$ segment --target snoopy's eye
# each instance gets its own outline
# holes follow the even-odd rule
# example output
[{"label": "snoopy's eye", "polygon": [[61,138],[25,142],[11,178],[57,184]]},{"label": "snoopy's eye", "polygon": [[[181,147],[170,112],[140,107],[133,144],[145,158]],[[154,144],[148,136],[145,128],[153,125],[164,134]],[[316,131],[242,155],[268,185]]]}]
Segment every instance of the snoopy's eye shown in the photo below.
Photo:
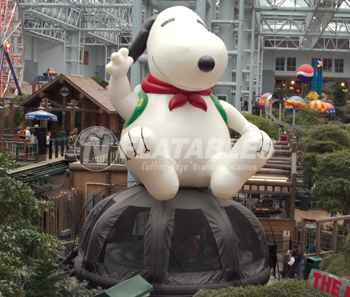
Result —
[{"label": "snoopy's eye", "polygon": [[207,28],[206,26],[202,21],[198,20],[197,20],[197,22],[205,27],[206,30]]},{"label": "snoopy's eye", "polygon": [[172,19],[169,19],[162,23],[161,26],[162,27],[169,23],[170,22],[175,21],[175,18],[170,18]]}]

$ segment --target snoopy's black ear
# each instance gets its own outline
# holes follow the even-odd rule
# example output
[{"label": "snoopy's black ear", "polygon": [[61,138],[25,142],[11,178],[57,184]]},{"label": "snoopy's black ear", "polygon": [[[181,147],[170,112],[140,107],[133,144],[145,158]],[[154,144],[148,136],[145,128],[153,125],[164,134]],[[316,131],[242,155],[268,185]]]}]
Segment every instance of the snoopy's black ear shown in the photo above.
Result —
[{"label": "snoopy's black ear", "polygon": [[139,32],[133,41],[129,48],[129,56],[133,57],[134,62],[134,64],[141,55],[142,55],[146,48],[147,41],[149,34],[151,28],[153,24],[157,17],[157,15],[153,15],[153,16],[147,19],[143,24]]}]

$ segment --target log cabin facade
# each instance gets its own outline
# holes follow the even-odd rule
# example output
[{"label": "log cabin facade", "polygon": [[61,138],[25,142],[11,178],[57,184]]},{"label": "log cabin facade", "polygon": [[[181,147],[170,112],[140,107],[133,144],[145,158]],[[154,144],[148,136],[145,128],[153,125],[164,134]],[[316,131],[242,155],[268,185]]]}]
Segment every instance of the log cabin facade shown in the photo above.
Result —
[{"label": "log cabin facade", "polygon": [[[66,135],[75,128],[78,128],[79,132],[91,126],[102,126],[110,130],[118,135],[122,128],[124,122],[115,109],[109,100],[108,95],[108,89],[105,89],[91,78],[65,74],[61,74],[39,89],[19,104],[20,108],[25,114],[32,111],[37,111],[41,104],[45,109],[58,117],[58,122],[52,122],[42,121],[39,125],[46,126],[49,132],[66,131]],[[27,120],[24,125],[34,126],[33,121]],[[51,112],[49,106],[52,108]]]}]

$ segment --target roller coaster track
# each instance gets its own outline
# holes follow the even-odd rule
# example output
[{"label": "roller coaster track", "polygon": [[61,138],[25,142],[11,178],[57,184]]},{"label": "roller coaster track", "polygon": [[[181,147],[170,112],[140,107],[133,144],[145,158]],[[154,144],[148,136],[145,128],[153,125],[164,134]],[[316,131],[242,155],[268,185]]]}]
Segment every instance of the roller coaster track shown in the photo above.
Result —
[{"label": "roller coaster track", "polygon": [[[265,108],[267,115],[277,123],[282,126],[287,127],[291,127],[291,125],[282,121],[281,121],[274,116],[272,110],[272,108],[273,104],[277,102],[282,104],[283,107],[283,99],[280,99],[272,98],[268,100],[267,99],[265,106]],[[294,106],[294,107],[299,109],[299,107],[298,107],[292,103],[289,103]]]}]

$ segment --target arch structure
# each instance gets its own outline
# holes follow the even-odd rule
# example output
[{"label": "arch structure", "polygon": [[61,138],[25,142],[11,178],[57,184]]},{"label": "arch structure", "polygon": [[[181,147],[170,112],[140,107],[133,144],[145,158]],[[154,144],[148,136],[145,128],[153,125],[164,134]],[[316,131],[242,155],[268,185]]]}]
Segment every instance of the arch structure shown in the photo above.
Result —
[{"label": "arch structure", "polygon": [[208,189],[192,188],[181,188],[175,198],[165,201],[160,201],[153,198],[143,186],[135,186],[104,199],[90,212],[83,229],[74,268],[76,277],[80,279],[86,279],[96,285],[106,288],[111,287],[135,275],[139,274],[154,286],[154,295],[192,295],[200,289],[214,289],[232,286],[266,284],[270,277],[269,253],[264,230],[255,215],[245,207],[232,200],[218,200]]}]

